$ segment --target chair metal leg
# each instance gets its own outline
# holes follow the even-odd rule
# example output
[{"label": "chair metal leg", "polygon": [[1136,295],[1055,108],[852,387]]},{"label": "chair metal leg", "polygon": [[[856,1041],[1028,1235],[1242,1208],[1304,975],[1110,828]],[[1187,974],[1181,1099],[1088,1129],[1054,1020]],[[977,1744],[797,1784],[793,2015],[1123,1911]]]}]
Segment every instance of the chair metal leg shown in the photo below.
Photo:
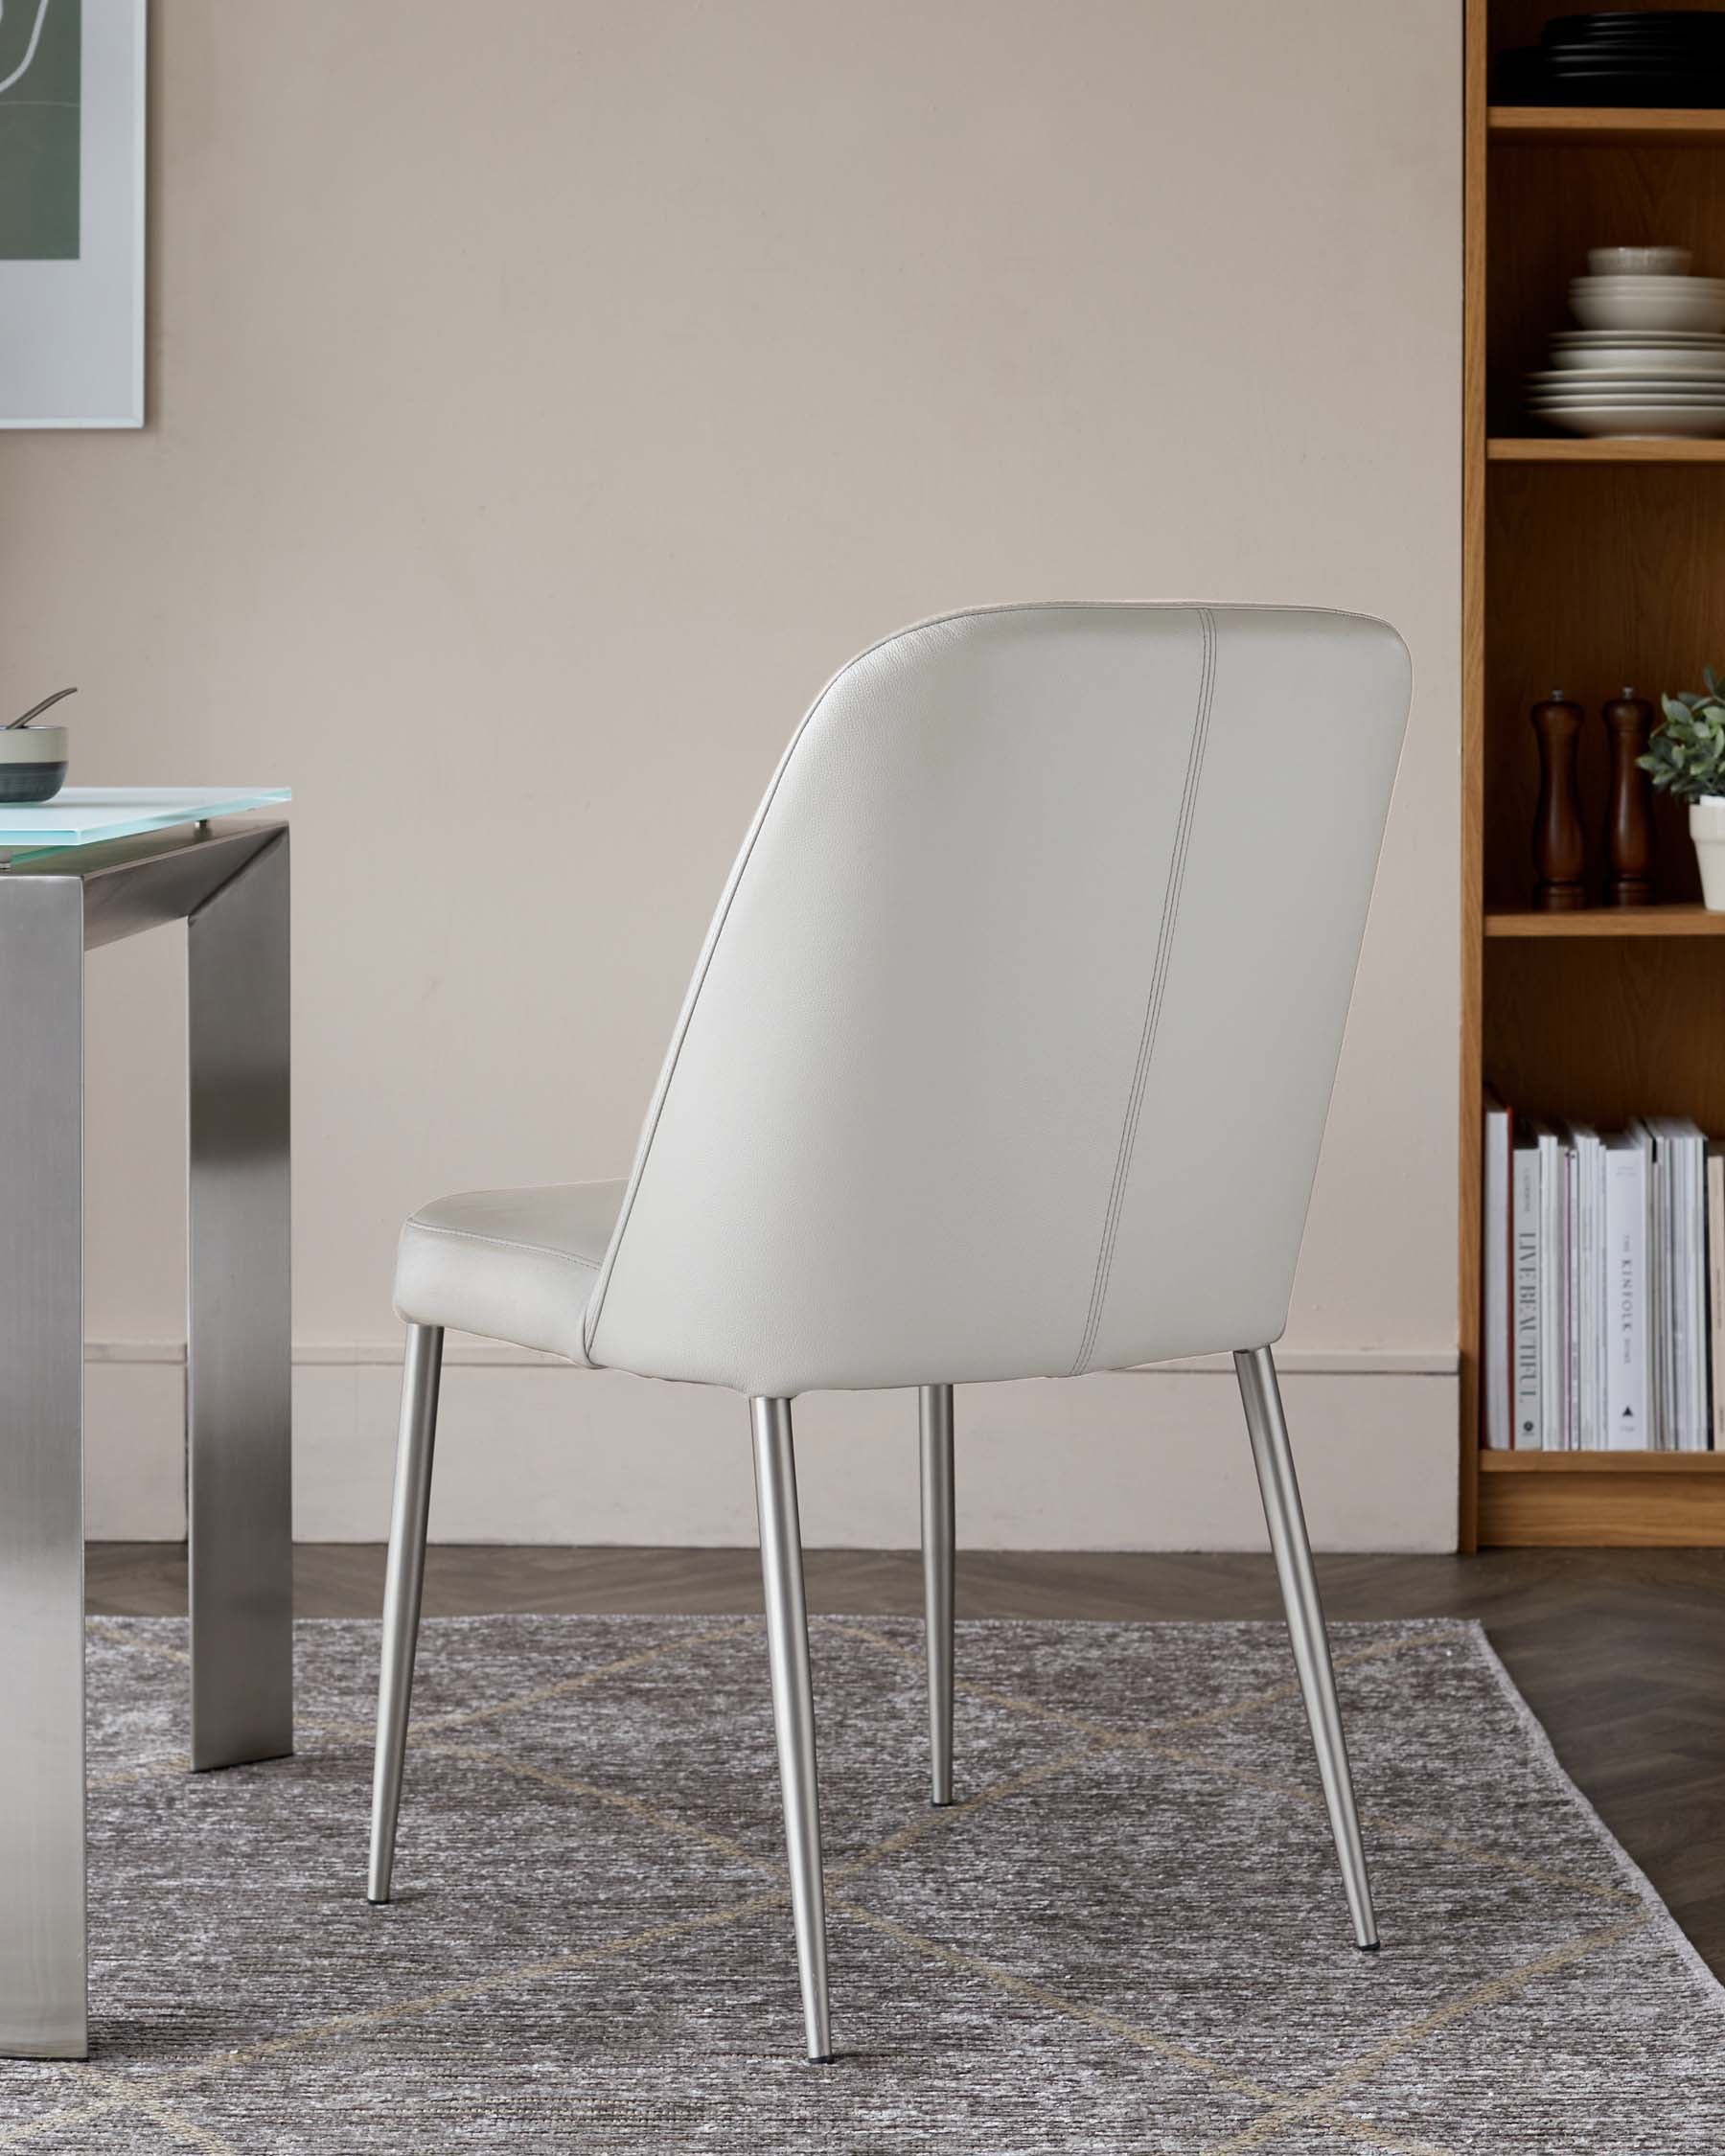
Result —
[{"label": "chair metal leg", "polygon": [[1272,1352],[1263,1347],[1235,1353],[1234,1361],[1295,1658],[1357,1942],[1362,1949],[1376,1949],[1378,1938],[1324,1623]]},{"label": "chair metal leg", "polygon": [[954,1486],[953,1387],[942,1385],[920,1388],[921,1524],[925,1593],[925,1621],[932,1772],[932,1802],[939,1807],[953,1803],[953,1749],[954,1566]]},{"label": "chair metal leg", "polygon": [[412,1325],[407,1335],[391,1531],[382,1621],[382,1643],[367,1897],[373,1904],[389,1902],[416,1646],[420,1620],[444,1332],[440,1327]]},{"label": "chair metal leg", "polygon": [[807,2051],[812,2061],[831,2059],[823,1882],[813,1694],[790,1402],[786,1399],[754,1397],[750,1409],[770,1677]]}]

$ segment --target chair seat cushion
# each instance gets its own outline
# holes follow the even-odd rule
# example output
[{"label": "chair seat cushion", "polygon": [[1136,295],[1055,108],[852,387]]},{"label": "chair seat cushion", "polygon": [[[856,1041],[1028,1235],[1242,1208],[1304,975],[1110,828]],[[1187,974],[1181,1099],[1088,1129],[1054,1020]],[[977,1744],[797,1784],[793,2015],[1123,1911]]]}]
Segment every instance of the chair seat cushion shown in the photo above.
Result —
[{"label": "chair seat cushion", "polygon": [[627,1184],[616,1181],[457,1194],[427,1204],[406,1222],[401,1236],[395,1289],[396,1313],[408,1322],[456,1329],[584,1361],[583,1318],[609,1247]]}]

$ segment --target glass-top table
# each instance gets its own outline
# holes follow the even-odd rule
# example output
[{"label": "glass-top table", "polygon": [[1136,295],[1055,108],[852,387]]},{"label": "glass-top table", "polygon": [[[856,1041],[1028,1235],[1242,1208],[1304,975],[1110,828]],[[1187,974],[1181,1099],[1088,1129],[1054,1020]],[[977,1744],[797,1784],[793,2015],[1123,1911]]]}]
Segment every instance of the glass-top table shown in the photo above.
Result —
[{"label": "glass-top table", "polygon": [[33,804],[0,803],[0,855],[21,861],[42,853],[81,847],[287,803],[291,797],[289,789],[157,787],[118,789],[67,786],[49,801]]}]

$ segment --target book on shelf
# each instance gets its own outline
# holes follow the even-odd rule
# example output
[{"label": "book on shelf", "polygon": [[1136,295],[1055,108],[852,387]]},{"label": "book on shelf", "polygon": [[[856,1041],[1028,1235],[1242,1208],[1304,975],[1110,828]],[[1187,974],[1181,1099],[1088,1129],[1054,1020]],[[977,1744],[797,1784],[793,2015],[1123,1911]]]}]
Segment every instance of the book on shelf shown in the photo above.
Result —
[{"label": "book on shelf", "polygon": [[1604,1406],[1607,1315],[1605,1289],[1605,1145],[1598,1133],[1585,1125],[1569,1126],[1567,1155],[1573,1232],[1569,1335],[1566,1345],[1572,1375],[1573,1449],[1595,1451],[1608,1449]]},{"label": "book on shelf", "polygon": [[1650,1114],[1617,1132],[1520,1114],[1488,1089],[1484,1097],[1482,1210],[1482,1434],[1487,1447],[1551,1451],[1725,1450],[1725,1154],[1686,1118]]},{"label": "book on shelf", "polygon": [[1513,1147],[1512,1161],[1514,1271],[1513,1275],[1512,1351],[1514,1378],[1514,1409],[1511,1444],[1516,1449],[1539,1449],[1543,1444],[1538,1343],[1539,1160],[1535,1145],[1525,1141]]},{"label": "book on shelf", "polygon": [[1646,1117],[1653,1160],[1653,1257],[1655,1340],[1658,1351],[1655,1368],[1655,1442],[1662,1450],[1697,1451],[1710,1449],[1707,1404],[1706,1263],[1704,1219],[1705,1139],[1696,1126],[1685,1118]]},{"label": "book on shelf", "polygon": [[1608,1289],[1608,1324],[1605,1407],[1608,1449],[1640,1450],[1649,1448],[1646,1278],[1648,1189],[1646,1155],[1638,1137],[1622,1132],[1605,1140],[1605,1236]]},{"label": "book on shelf", "polygon": [[1708,1281],[1710,1326],[1711,1423],[1714,1450],[1725,1452],[1725,1147],[1711,1140],[1707,1147],[1706,1163]]},{"label": "book on shelf", "polygon": [[1509,1315],[1512,1270],[1511,1186],[1512,1118],[1509,1110],[1486,1088],[1484,1104],[1484,1203],[1486,1227],[1483,1255],[1483,1293],[1484,1309],[1491,1316],[1484,1329],[1482,1374],[1484,1408],[1482,1425],[1484,1444],[1496,1450],[1513,1447],[1514,1388]]},{"label": "book on shelf", "polygon": [[1579,1311],[1584,1288],[1584,1250],[1578,1180],[1578,1141],[1574,1138],[1561,1152],[1563,1170],[1564,1328],[1560,1343],[1565,1374],[1563,1423],[1566,1449],[1582,1449],[1587,1441],[1581,1419],[1580,1345]]},{"label": "book on shelf", "polygon": [[1552,1125],[1535,1122],[1531,1127],[1538,1167],[1536,1236],[1537,1320],[1536,1355],[1539,1373],[1541,1448],[1548,1451],[1567,1450],[1567,1356],[1564,1343],[1568,1251],[1566,1230],[1566,1175],[1561,1135]]}]

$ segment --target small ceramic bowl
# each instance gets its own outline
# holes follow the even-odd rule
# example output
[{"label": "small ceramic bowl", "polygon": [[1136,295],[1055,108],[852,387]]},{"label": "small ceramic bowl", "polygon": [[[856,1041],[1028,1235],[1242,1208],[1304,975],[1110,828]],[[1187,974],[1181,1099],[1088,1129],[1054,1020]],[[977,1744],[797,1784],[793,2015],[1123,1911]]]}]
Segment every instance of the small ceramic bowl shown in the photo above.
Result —
[{"label": "small ceramic bowl", "polygon": [[1690,250],[1676,247],[1644,246],[1595,248],[1588,252],[1589,270],[1596,275],[1686,275],[1693,259]]},{"label": "small ceramic bowl", "polygon": [[0,730],[0,803],[13,804],[42,802],[55,797],[65,781],[68,766],[68,729],[58,726],[33,726]]},{"label": "small ceramic bowl", "polygon": [[1716,333],[1725,328],[1725,293],[1703,280],[1666,281],[1629,276],[1609,284],[1580,279],[1571,288],[1571,308],[1577,321],[1587,328],[1598,330]]}]

